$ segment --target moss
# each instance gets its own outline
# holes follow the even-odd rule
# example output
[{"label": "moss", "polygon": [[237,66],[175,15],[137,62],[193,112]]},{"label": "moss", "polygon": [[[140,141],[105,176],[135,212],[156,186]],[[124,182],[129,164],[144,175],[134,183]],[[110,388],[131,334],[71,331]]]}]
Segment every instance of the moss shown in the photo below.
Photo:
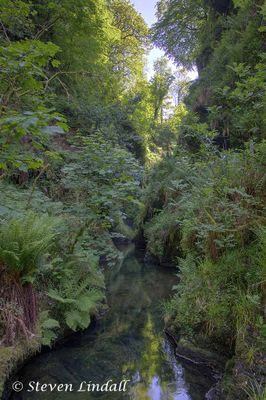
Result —
[{"label": "moss", "polygon": [[28,359],[38,351],[40,350],[40,343],[38,339],[35,339],[28,342],[22,341],[17,343],[15,346],[5,347],[4,346],[0,347],[0,399],[3,393],[5,383],[12,374],[15,373],[18,368]]}]

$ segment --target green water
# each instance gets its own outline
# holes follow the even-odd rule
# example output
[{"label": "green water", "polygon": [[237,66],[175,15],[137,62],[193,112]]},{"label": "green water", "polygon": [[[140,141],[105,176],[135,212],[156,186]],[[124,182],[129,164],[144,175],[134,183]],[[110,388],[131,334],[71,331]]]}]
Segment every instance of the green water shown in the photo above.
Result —
[{"label": "green water", "polygon": [[[208,377],[204,376],[198,371],[191,371],[177,362],[173,353],[173,349],[163,333],[163,322],[161,310],[161,302],[167,299],[172,287],[177,282],[172,270],[149,265],[143,263],[141,256],[132,251],[122,264],[110,269],[106,274],[108,292],[107,292],[109,311],[94,327],[85,332],[76,335],[66,344],[51,351],[37,356],[22,369],[16,378],[24,384],[24,390],[11,396],[11,400],[52,399],[59,400],[78,399],[82,400],[91,399],[117,400],[121,399],[144,400],[203,400],[212,383]],[[90,382],[101,385],[111,380],[115,383],[121,382],[123,378],[130,380],[125,392],[76,392],[82,381]],[[72,384],[73,392],[66,391],[62,392],[40,391],[28,392],[30,382]]]}]

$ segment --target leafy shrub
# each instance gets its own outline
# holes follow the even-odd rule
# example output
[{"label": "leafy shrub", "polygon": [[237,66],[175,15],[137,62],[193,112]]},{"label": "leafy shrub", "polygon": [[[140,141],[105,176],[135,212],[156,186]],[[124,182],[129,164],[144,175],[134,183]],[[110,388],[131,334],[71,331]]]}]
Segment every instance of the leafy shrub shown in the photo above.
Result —
[{"label": "leafy shrub", "polygon": [[138,162],[125,150],[111,144],[99,132],[89,137],[78,135],[74,141],[77,151],[67,155],[67,163],[62,170],[62,179],[60,183],[63,189],[63,195],[59,197],[64,203],[70,229],[74,234],[70,242],[70,250],[73,250],[77,241],[85,248],[92,247],[97,255],[107,258],[111,266],[119,257],[119,253],[114,247],[111,236],[113,232],[132,239],[136,227],[135,220],[142,205],[140,184],[142,177],[142,169]]}]

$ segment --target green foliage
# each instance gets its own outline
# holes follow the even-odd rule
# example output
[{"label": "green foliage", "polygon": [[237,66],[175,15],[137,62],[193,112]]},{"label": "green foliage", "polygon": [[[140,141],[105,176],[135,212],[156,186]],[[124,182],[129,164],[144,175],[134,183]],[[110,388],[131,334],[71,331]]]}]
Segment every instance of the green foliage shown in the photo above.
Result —
[{"label": "green foliage", "polygon": [[1,137],[0,142],[0,155],[1,159],[0,166],[0,170],[9,171],[13,172],[17,169],[24,172],[39,169],[44,166],[45,162],[49,163],[51,159],[57,159],[60,155],[51,149],[49,141],[52,135],[64,133],[65,126],[63,117],[58,114],[44,108],[39,108],[36,112],[27,111],[20,113],[14,112],[6,113],[0,120]]},{"label": "green foliage", "polygon": [[200,151],[201,150],[205,151],[207,148],[212,146],[212,143],[215,136],[216,132],[208,129],[207,123],[200,123],[198,115],[190,112],[185,115],[180,125],[179,132],[178,140],[180,145],[185,149],[191,152],[191,153]]},{"label": "green foliage", "polygon": [[[50,345],[58,335],[58,328],[61,333],[66,325],[72,330],[83,329],[89,325],[91,313],[96,311],[103,296],[104,283],[102,274],[97,268],[98,260],[90,252],[68,255],[63,258],[58,253],[59,248],[55,244],[55,225],[59,226],[59,221],[45,215],[41,216],[30,213],[24,216],[2,225],[0,235],[0,260],[2,275],[3,288],[0,295],[5,299],[5,303],[1,304],[1,325],[5,331],[6,340],[12,341],[11,337],[20,336],[20,325],[25,324],[22,334],[26,336],[30,334],[28,330],[34,331],[37,318],[40,318],[40,328],[42,335],[42,343]],[[48,297],[54,300],[51,317],[51,310],[37,314],[28,321],[28,307],[36,308],[36,301],[35,294],[28,290],[29,285],[34,284],[36,290],[42,290],[48,287]],[[7,326],[6,317],[7,312],[10,316],[7,321],[12,322],[11,326]],[[43,304],[49,304],[48,299],[43,296]],[[18,291],[14,297],[15,290],[11,288],[15,285]],[[22,296],[25,291],[25,304]],[[17,328],[14,322],[19,323]]]},{"label": "green foliage", "polygon": [[[247,378],[243,375],[243,385],[239,383],[240,365],[261,384],[264,380],[263,363],[265,356],[265,230],[265,140],[265,74],[264,33],[265,1],[182,1],[160,0],[157,6],[158,19],[152,30],[154,41],[180,66],[197,66],[199,77],[191,86],[185,101],[190,110],[178,125],[178,144],[174,149],[174,156],[161,161],[149,175],[142,218],[149,251],[160,259],[167,254],[173,259],[179,255],[178,265],[180,282],[171,301],[164,306],[172,326],[178,327],[184,333],[197,341],[204,337],[204,342],[234,351],[236,360],[234,375],[237,379],[236,397],[242,394]],[[266,397],[263,390],[248,393],[250,398]]]},{"label": "green foliage", "polygon": [[1,12],[2,34],[1,41],[9,41],[9,34],[16,35],[21,39],[25,34],[29,33],[32,27],[31,20],[31,3],[20,0],[1,0],[0,3]]},{"label": "green foliage", "polygon": [[23,217],[27,213],[29,209],[28,205],[30,199],[30,209],[36,214],[41,211],[49,215],[58,216],[62,213],[63,203],[54,201],[47,196],[38,188],[33,191],[32,192],[32,188],[28,188],[24,187],[19,190],[16,185],[7,182],[2,180],[0,183],[0,189],[1,193],[0,202],[0,215],[1,223],[7,224],[10,219],[14,219],[19,217]]},{"label": "green foliage", "polygon": [[0,48],[0,64],[1,70],[0,74],[1,78],[0,82],[1,103],[0,126],[1,133],[0,144],[0,170],[11,170],[18,169],[25,172],[28,170],[41,168],[46,160],[57,157],[57,153],[53,151],[49,148],[50,139],[51,135],[56,134],[63,133],[67,128],[64,117],[53,110],[44,106],[45,84],[46,76],[45,69],[50,61],[54,62],[54,56],[58,51],[58,47],[52,43],[46,43],[36,40],[24,40],[26,41],[13,42]]},{"label": "green foliage", "polygon": [[141,76],[144,64],[143,59],[144,53],[148,46],[148,28],[142,16],[136,11],[134,7],[129,1],[121,0],[112,0],[109,5],[113,18],[113,23],[117,31],[117,36],[111,49],[111,58],[114,63],[114,67],[120,78],[124,79],[124,88],[134,85],[132,84]]},{"label": "green foliage", "polygon": [[216,130],[220,138],[218,142],[224,148],[241,146],[246,141],[252,138],[257,141],[263,139],[265,128],[265,89],[264,36],[263,26],[264,8],[261,1],[237,1],[233,3],[228,1],[203,1],[192,2],[188,0],[184,1],[169,1],[158,2],[158,21],[155,25],[153,30],[155,42],[167,52],[177,63],[184,66],[196,64],[199,74],[199,79],[191,85],[189,96],[185,100],[192,110],[199,114],[200,122],[208,122],[210,130]]},{"label": "green foliage", "polygon": [[52,318],[49,318],[49,311],[45,310],[47,311],[42,311],[40,314],[40,323],[41,337],[41,341],[42,345],[45,345],[50,346],[52,342],[56,339],[57,335],[57,332],[60,327],[60,325],[58,321]]},{"label": "green foliage", "polygon": [[[148,29],[143,19],[128,0],[72,0],[35,2],[0,0],[1,13],[0,34],[0,222],[0,262],[1,272],[0,331],[4,344],[14,344],[21,335],[31,340],[38,329],[44,344],[49,345],[66,330],[86,329],[104,300],[104,279],[98,263],[111,266],[119,260],[120,254],[114,243],[120,240],[132,240],[137,232],[137,220],[144,229],[148,251],[162,261],[179,257],[179,284],[172,299],[165,307],[173,322],[191,337],[204,336],[235,351],[237,358],[251,369],[259,368],[259,362],[265,343],[265,217],[265,145],[263,141],[265,125],[265,59],[263,43],[265,7],[261,1],[185,1],[160,0],[157,7],[158,21],[152,29],[153,40],[179,65],[190,67],[197,64],[199,79],[191,85],[185,101],[190,107],[190,112],[180,103],[188,89],[188,81],[182,82],[173,76],[166,59],[156,61],[154,78],[148,82],[144,73],[145,53],[149,46]],[[144,207],[142,203],[143,168],[140,162],[152,165],[147,174]],[[178,107],[171,107],[168,94],[177,95]],[[230,146],[238,150],[220,151],[215,145],[226,150]],[[54,220],[60,221],[55,229]]]},{"label": "green foliage", "polygon": [[167,51],[167,54],[175,58],[176,63],[188,66],[191,66],[197,53],[199,45],[199,31],[208,17],[208,7],[206,6],[206,2],[200,0],[194,1],[186,1],[160,0],[157,5],[157,16],[158,20],[154,26],[153,31],[154,40],[157,45]]},{"label": "green foliage", "polygon": [[[266,344],[265,327],[265,281],[266,277],[265,238],[265,161],[265,142],[251,146],[247,145],[244,151],[213,151],[212,146],[201,148],[196,152],[190,153],[186,150],[177,147],[175,156],[161,161],[148,177],[149,184],[146,191],[143,221],[148,250],[160,260],[167,256],[174,262],[178,256],[179,282],[171,299],[163,307],[169,326],[180,328],[180,333],[193,340],[222,351],[226,348],[228,353],[235,352],[238,361],[248,370],[260,377],[263,373],[263,356]],[[240,383],[238,389],[242,391]]]},{"label": "green foliage", "polygon": [[154,68],[155,74],[151,81],[151,92],[153,96],[154,102],[154,117],[155,123],[160,115],[162,123],[163,119],[163,103],[165,99],[169,92],[170,87],[174,79],[171,70],[168,66],[168,60],[162,57],[162,58],[157,60],[154,64]]},{"label": "green foliage", "polygon": [[209,117],[212,126],[216,126],[220,125],[223,119],[227,118],[228,129],[233,129],[233,136],[230,143],[233,145],[250,140],[259,141],[264,137],[264,132],[266,124],[265,103],[265,81],[266,77],[265,70],[265,53],[261,55],[261,61],[252,68],[248,65],[243,63],[237,64],[235,63],[231,68],[235,75],[235,85],[232,87],[227,86],[217,89],[216,93],[219,97],[219,105],[211,107]]},{"label": "green foliage", "polygon": [[172,318],[172,322],[182,328],[182,333],[191,338],[199,337],[203,335],[212,339],[212,343],[223,347],[231,348],[235,345],[236,356],[250,368],[259,368],[258,360],[262,358],[266,343],[265,326],[263,322],[263,292],[260,285],[265,281],[265,263],[262,271],[256,258],[260,247],[256,244],[241,250],[229,251],[216,262],[211,261],[206,259],[202,261],[192,256],[188,256],[179,262],[179,274],[180,282],[175,289],[176,293],[164,309],[168,316]]},{"label": "green foliage", "polygon": [[[91,314],[95,313],[104,297],[102,290],[103,284],[102,275],[97,272],[95,266],[88,267],[85,263],[90,263],[90,260],[83,260],[73,259],[71,263],[63,267],[65,271],[71,267],[71,275],[65,274],[65,276],[61,278],[59,283],[56,288],[49,289],[48,293],[48,297],[55,303],[56,313],[61,324],[65,324],[70,330],[84,329],[89,326],[91,319]],[[57,326],[48,327],[47,324],[49,320],[46,319],[43,328],[49,328],[49,330]]]},{"label": "green foliage", "polygon": [[[180,158],[180,154],[175,158],[163,161],[151,177],[146,197],[146,217],[149,221],[145,227],[149,251],[160,258],[165,251],[169,256],[169,242],[171,251],[179,249],[179,254],[188,255],[179,265],[181,273],[181,282],[178,286],[178,294],[174,297],[172,309],[173,314],[178,316],[178,325],[189,333],[201,331],[220,340],[226,337],[229,342],[235,339],[238,317],[231,312],[234,308],[239,316],[242,309],[243,315],[248,316],[246,303],[241,307],[241,293],[247,291],[247,284],[255,288],[255,295],[259,284],[265,281],[265,265],[263,245],[259,245],[261,250],[245,249],[246,245],[252,240],[256,226],[264,221],[262,200],[265,192],[265,179],[262,166],[265,155],[265,145],[257,147],[255,155],[248,150],[242,154],[228,153],[221,158],[213,155],[205,160],[191,161],[186,157]],[[258,234],[261,241],[264,236],[261,229]],[[200,260],[194,259],[194,255],[200,256]],[[247,326],[249,321],[245,321],[242,325]],[[256,250],[260,257],[255,256]]]},{"label": "green foliage", "polygon": [[21,336],[28,340],[34,336],[38,317],[37,300],[34,285],[38,275],[44,270],[45,264],[51,254],[51,249],[55,238],[55,234],[54,230],[56,221],[44,215],[40,217],[33,213],[29,213],[23,217],[8,221],[8,223],[0,225],[0,253],[1,287],[0,325],[2,340],[8,345],[13,345],[15,341]]},{"label": "green foliage", "polygon": [[[113,253],[111,239],[104,233],[107,231],[115,230],[121,226],[121,220],[134,226],[134,222],[141,206],[140,197],[140,183],[142,170],[138,163],[127,151],[120,148],[109,143],[103,138],[101,134],[96,134],[89,137],[80,136],[75,143],[79,146],[79,151],[69,154],[68,164],[63,167],[62,174],[62,184],[68,194],[63,197],[67,207],[67,213],[72,214],[69,221],[72,225],[72,229],[83,242],[86,247],[91,240],[97,240],[100,249],[100,254],[105,255]],[[72,245],[75,245],[77,239],[73,238]],[[114,252],[113,256],[117,259],[118,253]]]},{"label": "green foliage", "polygon": [[0,260],[2,273],[12,277],[15,281],[23,284],[31,282],[31,284],[42,267],[46,256],[47,257],[55,239],[55,232],[54,230],[56,222],[55,220],[47,216],[42,216],[40,217],[32,213],[30,213],[23,218],[11,220],[8,224],[2,224],[0,227]]},{"label": "green foliage", "polygon": [[[63,1],[59,4],[55,1],[32,3],[20,1],[12,2],[2,1],[3,11],[0,30],[3,37],[3,45],[0,50],[1,78],[0,88],[3,116],[9,118],[14,111],[19,117],[21,112],[44,112],[43,120],[47,112],[38,106],[46,106],[49,111],[51,105],[63,114],[68,113],[70,125],[81,127],[86,132],[94,130],[94,122],[97,129],[108,130],[107,137],[123,135],[118,144],[131,149],[138,146],[137,152],[142,153],[140,134],[133,130],[130,138],[128,134],[126,121],[131,110],[125,110],[123,100],[131,90],[135,95],[135,86],[143,79],[144,51],[147,46],[148,29],[143,19],[127,0],[109,2],[80,0],[76,2]],[[111,135],[110,126],[114,129]],[[51,121],[46,120],[49,127]],[[30,149],[34,154],[36,149]],[[7,126],[8,131],[13,127]],[[21,145],[17,149],[21,152]]]},{"label": "green foliage", "polygon": [[[265,153],[265,145],[261,144],[253,155],[248,149],[242,153],[226,153],[223,157],[210,153],[205,154],[199,153],[198,158],[190,160],[187,155],[180,153],[174,158],[163,161],[150,177],[151,181],[148,188],[146,198],[146,214],[148,218],[160,210],[160,220],[164,222],[168,219],[176,223],[176,229],[181,225],[182,238],[181,242],[183,251],[191,251],[196,250],[201,254],[215,258],[222,254],[224,249],[233,248],[239,245],[243,245],[250,238],[249,230],[259,222],[263,220],[263,205],[262,201],[265,188],[265,179],[262,166]],[[148,247],[155,237],[149,235]],[[161,213],[165,213],[168,217],[163,218]],[[164,229],[164,224],[162,224],[161,234]]]},{"label": "green foliage", "polygon": [[0,85],[2,110],[9,106],[18,108],[26,104],[31,107],[36,106],[40,101],[46,78],[45,69],[44,69],[59,51],[59,47],[50,42],[46,43],[36,40],[27,40],[10,43],[6,46],[0,47],[0,53],[1,81]]}]

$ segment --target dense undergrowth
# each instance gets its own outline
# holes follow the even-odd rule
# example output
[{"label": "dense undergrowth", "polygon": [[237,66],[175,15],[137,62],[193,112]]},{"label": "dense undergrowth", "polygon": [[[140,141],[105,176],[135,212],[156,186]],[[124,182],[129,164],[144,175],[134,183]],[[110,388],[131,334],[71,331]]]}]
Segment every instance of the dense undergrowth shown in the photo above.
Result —
[{"label": "dense undergrowth", "polygon": [[176,155],[163,160],[151,172],[144,202],[145,206],[142,218],[148,251],[161,262],[176,263],[178,270],[179,284],[175,287],[172,299],[164,305],[164,309],[167,327],[177,337],[184,336],[201,347],[207,347],[226,355],[233,360],[228,363],[226,372],[231,376],[235,373],[235,380],[227,379],[223,381],[224,398],[243,398],[247,392],[242,390],[247,386],[254,386],[261,392],[265,384],[265,375],[264,371],[266,338],[265,310],[266,250],[265,211],[266,181],[265,171],[266,145],[264,141],[251,150],[248,146],[245,150],[219,152],[215,149],[205,150],[192,158],[188,153],[179,151]]},{"label": "dense undergrowth", "polygon": [[[90,321],[90,311],[94,313],[104,296],[104,283],[102,273],[99,269],[99,262],[106,262],[110,266],[119,259],[120,255],[111,238],[126,238],[125,232],[134,236],[133,230],[126,226],[125,219],[133,219],[139,204],[136,196],[138,191],[141,169],[125,150],[112,147],[98,137],[98,142],[79,137],[74,152],[64,153],[64,163],[43,177],[31,184],[25,183],[19,191],[14,183],[1,182],[1,255],[2,275],[7,277],[0,295],[5,299],[2,311],[2,327],[4,334],[3,341],[9,344],[15,343],[16,331],[20,329],[23,333],[24,325],[28,336],[36,322],[37,314],[28,320],[25,314],[29,308],[36,308],[35,294],[25,295],[25,303],[20,311],[17,307],[21,291],[28,291],[34,285],[51,312],[42,311],[41,329],[44,329],[43,342],[47,344],[56,337],[54,330],[67,326],[74,330],[87,327]],[[15,319],[19,325],[17,330],[10,318]],[[18,294],[14,294],[13,286],[18,287]],[[44,287],[46,287],[46,300],[44,296]],[[4,318],[5,313],[9,314],[9,318]],[[93,154],[89,146],[93,146]]]},{"label": "dense undergrowth", "polygon": [[251,153],[249,148],[239,152],[207,153],[191,161],[186,153],[177,155],[162,161],[152,173],[151,182],[147,189],[145,214],[147,221],[144,226],[149,251],[160,260],[166,257],[172,262],[178,259],[179,281],[172,300],[165,305],[165,313],[168,325],[174,330],[178,327],[182,335],[220,351],[226,348],[227,353],[235,356],[248,366],[251,380],[253,369],[263,375],[264,353],[266,342],[266,326],[264,321],[266,265],[265,254],[265,195],[266,191],[265,164],[266,148],[263,142]]}]

